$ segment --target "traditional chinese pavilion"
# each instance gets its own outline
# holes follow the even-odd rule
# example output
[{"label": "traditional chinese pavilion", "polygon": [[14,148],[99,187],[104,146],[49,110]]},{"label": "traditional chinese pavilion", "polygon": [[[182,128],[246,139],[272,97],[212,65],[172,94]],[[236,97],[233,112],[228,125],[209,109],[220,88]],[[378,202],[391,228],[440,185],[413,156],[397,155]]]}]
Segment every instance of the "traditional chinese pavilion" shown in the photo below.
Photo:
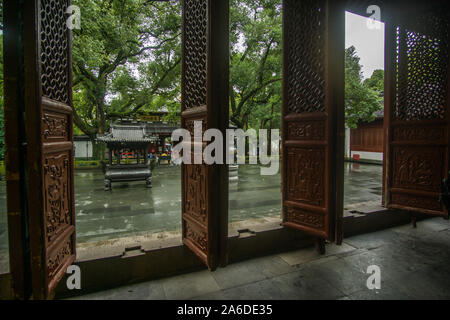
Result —
[{"label": "traditional chinese pavilion", "polygon": [[119,122],[112,125],[108,134],[97,136],[97,141],[106,143],[108,149],[109,159],[109,163],[106,167],[105,174],[105,190],[110,191],[112,182],[123,182],[144,180],[149,189],[152,185],[152,176],[148,161],[148,152],[149,146],[155,143],[158,139],[158,137],[146,131],[146,124],[138,122]]}]

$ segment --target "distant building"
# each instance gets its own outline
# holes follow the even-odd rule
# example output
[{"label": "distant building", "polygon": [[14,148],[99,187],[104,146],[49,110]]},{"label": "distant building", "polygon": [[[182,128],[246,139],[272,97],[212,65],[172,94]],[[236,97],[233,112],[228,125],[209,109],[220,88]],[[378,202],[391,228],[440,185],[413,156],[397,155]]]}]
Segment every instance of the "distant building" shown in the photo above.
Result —
[{"label": "distant building", "polygon": [[356,160],[360,160],[383,161],[383,142],[384,138],[383,131],[384,109],[375,113],[376,119],[371,122],[359,122],[357,129],[346,129],[346,157]]},{"label": "distant building", "polygon": [[179,128],[177,125],[170,124],[162,121],[146,122],[127,119],[129,120],[121,120],[117,121],[111,125],[110,132],[105,135],[112,135],[112,130],[117,130],[119,129],[127,131],[127,128],[131,129],[137,127],[141,128],[143,132],[144,136],[152,136],[152,141],[148,143],[147,147],[147,151],[149,154],[152,153],[161,154],[165,152],[166,143],[171,136],[173,131]]},{"label": "distant building", "polygon": [[[134,125],[138,124],[143,126],[145,130],[145,134],[148,135],[156,136],[156,141],[151,143],[148,148],[148,152],[160,154],[164,153],[166,143],[171,136],[173,131],[180,127],[177,125],[163,121],[163,117],[168,114],[168,110],[166,108],[162,108],[156,112],[153,112],[147,115],[138,115],[138,120],[134,119],[126,119],[117,121],[112,125]],[[74,136],[75,156],[76,159],[89,159],[93,157],[93,144],[89,137],[85,135],[81,135],[79,136]]]}]

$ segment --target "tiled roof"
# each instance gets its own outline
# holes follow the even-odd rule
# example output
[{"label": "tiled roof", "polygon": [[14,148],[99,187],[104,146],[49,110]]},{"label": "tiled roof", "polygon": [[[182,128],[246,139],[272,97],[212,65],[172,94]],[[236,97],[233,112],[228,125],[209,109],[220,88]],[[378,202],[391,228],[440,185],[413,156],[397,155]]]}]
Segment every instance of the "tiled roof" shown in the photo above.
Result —
[{"label": "tiled roof", "polygon": [[156,122],[158,123],[148,123],[144,125],[145,127],[145,131],[147,134],[151,134],[155,135],[163,133],[168,134],[170,134],[174,131],[180,127],[176,126],[160,122]]},{"label": "tiled roof", "polygon": [[144,124],[113,124],[111,127],[110,132],[106,134],[97,136],[97,140],[101,142],[141,142],[148,143],[156,141],[156,137],[151,135],[146,132]]}]

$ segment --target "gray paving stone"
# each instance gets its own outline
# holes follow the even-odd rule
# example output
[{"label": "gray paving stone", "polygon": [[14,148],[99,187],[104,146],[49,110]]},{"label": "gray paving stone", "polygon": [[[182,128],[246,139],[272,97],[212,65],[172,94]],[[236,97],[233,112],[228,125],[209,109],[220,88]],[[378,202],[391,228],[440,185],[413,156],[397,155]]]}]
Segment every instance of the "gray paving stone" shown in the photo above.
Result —
[{"label": "gray paving stone", "polygon": [[166,296],[161,281],[151,281],[153,282],[148,282],[130,285],[99,292],[86,295],[79,297],[71,298],[74,300],[165,300]]},{"label": "gray paving stone", "polygon": [[181,300],[188,299],[196,297],[215,292],[220,290],[220,288],[215,280],[209,271],[200,271],[202,272],[189,273],[189,274],[177,276],[165,279],[163,282],[164,291],[168,300]]},{"label": "gray paving stone", "polygon": [[344,242],[340,247],[334,244],[326,244],[326,251],[325,255],[321,255],[312,247],[285,253],[279,255],[285,262],[292,266],[306,263],[308,262],[326,257],[353,251],[357,249],[356,248]]},{"label": "gray paving stone", "polygon": [[259,281],[266,279],[266,277],[256,265],[251,263],[241,262],[242,263],[231,264],[224,268],[221,268],[212,273],[211,273],[213,277],[216,281],[221,289],[227,289],[251,283]]},{"label": "gray paving stone", "polygon": [[335,259],[325,263],[317,264],[309,267],[309,274],[316,278],[323,279],[346,295],[349,295],[358,291],[360,291],[366,288],[366,282],[369,275],[355,268],[344,260],[342,259]]},{"label": "gray paving stone", "polygon": [[290,273],[273,278],[274,284],[282,293],[281,295],[282,299],[295,300],[334,300],[346,296],[343,292],[333,286],[325,280],[314,276],[314,273],[308,268],[296,272]]}]

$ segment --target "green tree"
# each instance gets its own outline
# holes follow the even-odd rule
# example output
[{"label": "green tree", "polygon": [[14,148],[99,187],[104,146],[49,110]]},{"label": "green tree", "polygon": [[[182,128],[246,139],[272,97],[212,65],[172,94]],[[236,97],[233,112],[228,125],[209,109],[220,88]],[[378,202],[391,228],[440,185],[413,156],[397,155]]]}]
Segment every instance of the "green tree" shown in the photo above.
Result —
[{"label": "green tree", "polygon": [[365,80],[364,81],[364,85],[373,90],[377,91],[380,95],[381,97],[384,93],[384,70],[379,69],[374,71],[371,77]]},{"label": "green tree", "polygon": [[181,51],[180,41],[181,21],[179,1],[158,2],[143,0],[74,0],[73,3],[81,8],[81,30],[74,30],[73,51],[73,61],[74,121],[76,126],[93,140],[97,134],[106,132],[110,121],[118,118],[131,117],[140,112],[145,113],[171,102],[173,107],[174,101],[179,94],[179,86]]},{"label": "green tree", "polygon": [[240,128],[251,128],[280,127],[281,98],[282,42],[281,1],[263,0],[232,0],[230,10],[230,41],[231,45],[230,64],[230,117],[233,124]]},{"label": "green tree", "polygon": [[345,50],[345,116],[346,126],[350,128],[357,128],[358,122],[363,121],[369,122],[375,119],[375,112],[382,109],[382,98],[380,92],[370,85],[377,85],[376,78],[379,77],[379,72],[376,73],[376,77],[370,82],[366,85],[363,84],[362,79],[362,75],[360,62],[360,58],[357,56],[355,47],[351,46]]}]

